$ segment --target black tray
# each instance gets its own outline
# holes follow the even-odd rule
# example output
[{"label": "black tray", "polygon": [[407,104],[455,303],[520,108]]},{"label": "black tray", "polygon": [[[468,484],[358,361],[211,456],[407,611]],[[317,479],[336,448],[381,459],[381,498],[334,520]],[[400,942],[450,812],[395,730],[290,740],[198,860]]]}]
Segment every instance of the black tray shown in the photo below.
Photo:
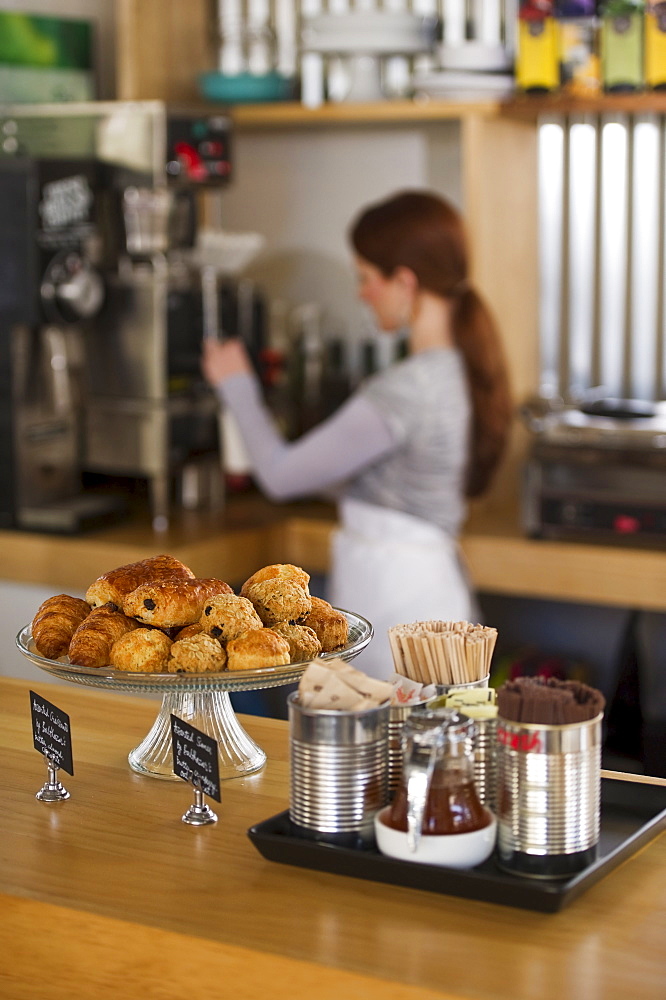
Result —
[{"label": "black tray", "polygon": [[597,860],[574,876],[554,881],[546,881],[515,876],[502,871],[493,857],[473,869],[465,870],[401,861],[381,855],[375,847],[349,848],[314,841],[298,834],[291,825],[287,810],[248,829],[249,838],[262,855],[270,860],[331,873],[544,912],[555,912],[563,908],[666,828],[666,786],[602,778],[601,789],[601,829]]}]

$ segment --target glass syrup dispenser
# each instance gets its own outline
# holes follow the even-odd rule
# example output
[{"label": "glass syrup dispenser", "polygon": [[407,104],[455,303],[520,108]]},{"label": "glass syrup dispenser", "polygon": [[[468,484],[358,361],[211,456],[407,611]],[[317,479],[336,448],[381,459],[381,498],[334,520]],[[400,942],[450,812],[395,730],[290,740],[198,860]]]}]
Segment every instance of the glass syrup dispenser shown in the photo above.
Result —
[{"label": "glass syrup dispenser", "polygon": [[403,764],[402,781],[383,821],[389,828],[407,833],[409,852],[416,853],[422,837],[472,833],[490,825],[494,817],[481,803],[475,788],[472,749],[475,729],[473,720],[454,709],[444,708],[413,714],[406,720],[403,731]]}]

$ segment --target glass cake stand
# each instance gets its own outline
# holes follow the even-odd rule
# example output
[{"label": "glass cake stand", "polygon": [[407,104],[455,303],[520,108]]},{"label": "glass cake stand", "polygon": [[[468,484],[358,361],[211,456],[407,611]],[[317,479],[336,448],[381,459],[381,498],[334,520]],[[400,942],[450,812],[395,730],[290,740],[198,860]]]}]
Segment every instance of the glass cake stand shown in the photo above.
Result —
[{"label": "glass cake stand", "polygon": [[[141,774],[169,780],[179,780],[173,772],[170,718],[172,714],[216,739],[219,746],[219,770],[221,780],[245,775],[259,770],[266,762],[266,754],[242,727],[231,704],[230,693],[274,688],[298,681],[310,661],[305,661],[255,670],[200,674],[132,673],[117,670],[111,667],[87,668],[70,664],[66,657],[56,660],[45,659],[37,652],[32,639],[31,625],[25,625],[17,635],[16,643],[21,653],[33,663],[55,677],[85,686],[140,694],[157,693],[162,695],[161,708],[151,729],[142,742],[128,754],[130,768]],[[357,614],[343,610],[349,626],[349,642],[342,650],[322,654],[322,659],[338,657],[346,661],[353,660],[369,643],[374,632],[369,621]]]}]

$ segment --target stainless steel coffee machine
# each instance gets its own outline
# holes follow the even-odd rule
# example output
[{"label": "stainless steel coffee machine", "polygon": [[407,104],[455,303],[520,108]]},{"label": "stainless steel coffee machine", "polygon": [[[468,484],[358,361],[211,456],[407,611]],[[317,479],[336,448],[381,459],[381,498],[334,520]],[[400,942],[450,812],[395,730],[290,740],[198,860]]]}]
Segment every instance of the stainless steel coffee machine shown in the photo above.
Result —
[{"label": "stainless steel coffee machine", "polygon": [[[231,175],[229,119],[223,114],[167,107],[163,102],[98,102],[82,104],[0,106],[0,167],[8,177],[23,162],[39,177],[68,162],[52,183],[50,199],[45,199],[43,183],[33,184],[29,194],[32,231],[42,243],[49,210],[56,220],[53,232],[64,232],[58,211],[67,213],[73,203],[87,201],[90,215],[53,258],[46,261],[43,251],[25,273],[32,313],[21,319],[12,303],[0,301],[1,340],[16,343],[18,328],[39,328],[48,352],[39,364],[52,375],[59,370],[68,374],[70,422],[78,424],[68,446],[75,451],[74,475],[138,479],[148,482],[150,509],[155,530],[167,528],[176,482],[207,477],[207,494],[213,504],[222,500],[218,440],[218,408],[216,399],[201,377],[199,363],[203,330],[201,273],[193,254],[198,216],[197,191],[204,186],[227,184]],[[10,347],[3,348],[2,369],[13,385],[13,423],[17,426],[17,397],[26,391],[26,369],[36,371],[36,361],[12,363]],[[12,245],[6,241],[0,244],[0,271],[12,270]],[[23,494],[13,501],[15,522],[23,524]],[[57,390],[30,387],[41,403]],[[19,478],[24,493],[34,481],[34,470]],[[63,335],[54,344],[53,326]],[[54,455],[53,440],[46,449]]]},{"label": "stainless steel coffee machine", "polygon": [[[83,365],[82,344],[86,329],[103,306],[104,288],[97,260],[100,207],[95,195],[99,181],[97,164],[86,156],[73,160],[55,156],[43,161],[22,155],[0,159],[0,378],[3,390],[0,394],[0,525],[38,530],[73,531],[104,521],[118,512],[120,502],[105,495],[85,495],[82,480],[82,425],[79,376]],[[4,150],[14,149],[16,130],[7,121],[3,122]]]}]

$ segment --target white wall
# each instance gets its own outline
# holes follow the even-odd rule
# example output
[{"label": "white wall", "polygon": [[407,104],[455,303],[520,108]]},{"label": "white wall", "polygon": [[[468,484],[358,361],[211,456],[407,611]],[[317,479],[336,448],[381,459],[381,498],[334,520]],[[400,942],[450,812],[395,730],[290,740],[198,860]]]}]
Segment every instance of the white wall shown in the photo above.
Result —
[{"label": "white wall", "polygon": [[233,231],[256,230],[267,236],[267,247],[245,274],[259,281],[269,294],[294,302],[315,301],[324,305],[330,325],[344,333],[368,326],[356,300],[354,280],[346,234],[350,222],[362,207],[404,187],[435,187],[459,206],[461,201],[458,123],[443,123],[433,127],[396,126],[338,127],[327,129],[284,129],[237,133],[234,139],[235,176],[231,186],[219,196],[218,217],[220,226]]},{"label": "white wall", "polygon": [[98,98],[103,99],[112,99],[115,91],[114,47],[115,22],[114,17],[114,0],[0,0],[0,10],[12,10],[35,14],[73,18],[92,21],[94,25],[95,60],[98,70]]}]

